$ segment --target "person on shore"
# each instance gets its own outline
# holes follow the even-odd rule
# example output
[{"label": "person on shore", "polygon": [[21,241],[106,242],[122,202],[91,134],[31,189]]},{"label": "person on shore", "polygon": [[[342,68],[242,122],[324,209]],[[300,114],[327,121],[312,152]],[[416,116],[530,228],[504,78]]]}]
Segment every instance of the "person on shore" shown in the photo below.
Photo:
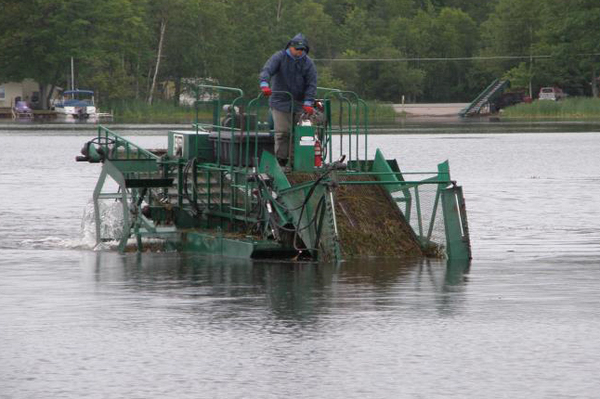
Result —
[{"label": "person on shore", "polygon": [[[301,32],[290,40],[284,49],[273,54],[263,67],[259,76],[260,88],[265,96],[270,97],[269,102],[274,122],[275,138],[275,154],[281,166],[288,164],[290,165],[293,154],[289,154],[289,146],[290,132],[302,113],[310,115],[314,112],[313,105],[317,87],[317,71],[312,59],[308,56],[309,48],[308,42]],[[291,93],[293,99],[293,103],[289,96],[286,92]],[[292,117],[292,105],[293,107],[293,120]]]}]

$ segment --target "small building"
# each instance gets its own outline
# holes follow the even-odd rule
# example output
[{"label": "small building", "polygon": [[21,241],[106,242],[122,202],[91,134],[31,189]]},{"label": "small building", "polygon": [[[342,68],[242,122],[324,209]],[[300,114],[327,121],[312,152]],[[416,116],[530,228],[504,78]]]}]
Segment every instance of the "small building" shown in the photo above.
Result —
[{"label": "small building", "polygon": [[[191,88],[197,85],[217,85],[218,83],[215,79],[209,78],[181,78],[181,85],[179,97],[179,104],[186,106],[193,106],[196,100],[196,95]],[[176,95],[176,83],[170,79],[161,83],[158,90],[160,92],[163,99],[170,100]],[[209,101],[217,99],[219,96],[219,92],[212,90],[206,90],[200,94],[199,100],[204,101]]]},{"label": "small building", "polygon": [[[0,108],[12,108],[17,101],[25,101],[33,108],[41,108],[42,100],[40,93],[40,88],[38,83],[32,79],[25,79],[21,82],[4,82],[0,83]],[[55,93],[53,93],[54,98]]]}]

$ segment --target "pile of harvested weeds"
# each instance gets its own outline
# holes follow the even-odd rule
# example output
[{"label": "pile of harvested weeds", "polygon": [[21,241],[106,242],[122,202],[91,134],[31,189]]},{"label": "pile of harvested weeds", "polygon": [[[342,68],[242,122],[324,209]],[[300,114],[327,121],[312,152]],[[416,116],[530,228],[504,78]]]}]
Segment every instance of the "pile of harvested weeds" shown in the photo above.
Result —
[{"label": "pile of harvested weeds", "polygon": [[[335,190],[336,212],[341,250],[345,256],[387,256],[398,257],[425,256],[412,229],[385,188],[379,185],[341,185]],[[339,181],[375,181],[375,176],[341,176]]]},{"label": "pile of harvested weeds", "polygon": [[[338,230],[340,247],[344,257],[363,256],[408,257],[420,257],[425,256],[416,236],[400,210],[385,188],[377,184],[359,185],[347,185],[341,184],[334,190],[335,208]],[[290,183],[294,185],[317,179],[319,175],[311,173],[294,173],[287,176]],[[368,175],[340,175],[332,178],[340,182],[347,181],[377,181],[376,177]]]}]

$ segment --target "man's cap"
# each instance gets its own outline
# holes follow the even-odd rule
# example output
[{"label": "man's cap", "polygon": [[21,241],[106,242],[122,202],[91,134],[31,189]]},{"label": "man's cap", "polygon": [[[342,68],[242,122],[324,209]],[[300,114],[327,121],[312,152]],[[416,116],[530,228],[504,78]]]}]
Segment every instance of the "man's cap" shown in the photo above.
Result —
[{"label": "man's cap", "polygon": [[298,40],[300,41],[292,41],[290,45],[290,46],[295,48],[298,49],[306,49],[306,44],[304,41]]}]

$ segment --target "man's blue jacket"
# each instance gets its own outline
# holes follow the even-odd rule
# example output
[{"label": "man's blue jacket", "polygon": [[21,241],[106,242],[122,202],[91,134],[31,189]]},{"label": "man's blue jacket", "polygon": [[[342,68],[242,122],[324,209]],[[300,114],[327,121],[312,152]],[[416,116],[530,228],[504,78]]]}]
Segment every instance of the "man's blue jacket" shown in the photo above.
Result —
[{"label": "man's blue jacket", "polygon": [[[303,105],[307,105],[312,106],[315,98],[317,85],[317,74],[315,66],[313,62],[308,55],[309,49],[307,39],[300,33],[293,37],[288,43],[284,49],[273,54],[263,67],[259,76],[261,87],[268,86],[270,81],[270,87],[274,92],[283,91],[291,93],[294,99],[294,112],[301,112]],[[291,112],[291,102],[289,96],[283,93],[273,93],[270,98],[269,103],[272,108],[280,111],[287,112]],[[300,41],[305,44],[306,49],[302,56],[296,58],[292,56],[288,49],[292,43]]]}]

